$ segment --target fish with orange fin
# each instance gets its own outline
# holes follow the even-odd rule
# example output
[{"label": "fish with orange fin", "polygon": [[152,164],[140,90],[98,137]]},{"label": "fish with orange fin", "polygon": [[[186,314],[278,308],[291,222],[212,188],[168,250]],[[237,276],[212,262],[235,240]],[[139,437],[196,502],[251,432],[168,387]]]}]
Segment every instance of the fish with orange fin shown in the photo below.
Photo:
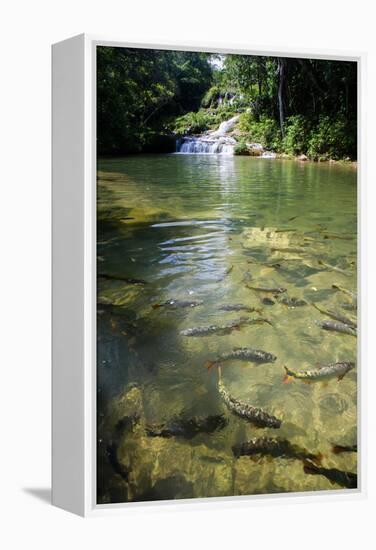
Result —
[{"label": "fish with orange fin", "polygon": [[259,438],[254,438],[250,440],[233,446],[232,449],[233,453],[236,458],[243,456],[252,456],[256,455],[297,459],[300,460],[305,460],[309,459],[315,463],[320,465],[323,458],[323,454],[319,453],[314,454],[309,452],[305,449],[285,439],[274,437],[263,437]]},{"label": "fish with orange fin", "polygon": [[234,330],[240,330],[242,326],[247,325],[257,324],[261,324],[265,323],[271,325],[271,322],[266,319],[262,318],[247,318],[244,317],[234,320],[222,325],[212,325],[196,327],[185,329],[180,331],[180,334],[184,336],[193,337],[208,336],[212,334],[225,335],[230,333]]},{"label": "fish with orange fin", "polygon": [[283,382],[287,383],[294,379],[299,379],[305,382],[327,381],[333,378],[337,378],[339,382],[351,370],[355,367],[355,363],[351,362],[336,362],[319,368],[303,371],[296,371],[284,366],[285,372],[285,376]]},{"label": "fish with orange fin", "polygon": [[333,484],[335,483],[343,487],[353,489],[357,488],[357,474],[355,473],[344,471],[334,468],[327,468],[320,466],[318,466],[309,460],[304,460],[304,472],[307,474],[317,475],[321,475],[325,477]]},{"label": "fish with orange fin", "polygon": [[236,348],[228,352],[221,354],[214,360],[209,360],[205,363],[205,367],[209,370],[214,366],[220,366],[224,362],[230,360],[235,360],[251,362],[258,363],[258,364],[265,363],[270,363],[275,361],[277,357],[271,353],[261,350],[249,348]]}]

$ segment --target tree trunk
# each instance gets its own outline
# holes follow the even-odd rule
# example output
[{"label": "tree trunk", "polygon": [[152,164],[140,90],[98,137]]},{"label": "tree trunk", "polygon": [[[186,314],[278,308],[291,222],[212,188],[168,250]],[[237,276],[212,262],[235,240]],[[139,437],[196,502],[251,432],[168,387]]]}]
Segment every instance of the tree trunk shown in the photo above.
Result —
[{"label": "tree trunk", "polygon": [[285,76],[285,60],[282,58],[278,58],[278,73],[279,77],[278,98],[279,115],[281,134],[284,138],[284,112],[283,99],[283,95]]}]

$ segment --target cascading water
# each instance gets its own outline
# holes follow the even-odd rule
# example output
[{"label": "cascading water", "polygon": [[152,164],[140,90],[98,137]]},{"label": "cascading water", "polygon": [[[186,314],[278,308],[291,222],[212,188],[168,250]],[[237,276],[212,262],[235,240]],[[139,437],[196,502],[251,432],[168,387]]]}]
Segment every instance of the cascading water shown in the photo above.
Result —
[{"label": "cascading water", "polygon": [[176,149],[178,153],[187,154],[216,154],[233,155],[234,146],[236,145],[236,139],[226,135],[235,125],[240,115],[236,115],[230,119],[221,123],[218,129],[213,131],[209,131],[199,136],[185,136],[176,142]]}]

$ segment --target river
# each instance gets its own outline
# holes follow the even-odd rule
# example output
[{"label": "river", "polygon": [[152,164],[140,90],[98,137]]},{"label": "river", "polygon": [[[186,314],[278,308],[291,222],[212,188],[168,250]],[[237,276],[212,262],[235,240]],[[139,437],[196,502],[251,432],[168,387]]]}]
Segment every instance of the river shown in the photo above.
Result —
[{"label": "river", "polygon": [[[332,445],[354,445],[357,440],[357,376],[355,368],[342,379],[306,384],[299,380],[283,383],[285,367],[304,370],[339,361],[357,361],[357,337],[324,330],[315,322],[330,319],[311,304],[355,318],[348,295],[332,285],[356,292],[357,254],[357,202],[356,170],[352,166],[219,155],[188,155],[170,154],[98,160],[97,198],[98,228],[97,240],[98,300],[97,372],[98,376],[98,503],[338,489],[342,487],[323,476],[306,473],[301,460],[279,456],[233,457],[232,446],[255,437],[276,437],[288,440],[308,452],[323,455],[322,466],[356,473],[356,453],[332,453]],[[261,349],[274,354],[278,359],[266,365],[227,360],[222,367],[222,380],[233,397],[267,411],[283,421],[280,429],[258,428],[230,412],[218,393],[218,370],[203,367],[207,361],[238,347]],[[222,415],[226,425],[212,433],[199,433],[193,436],[150,437],[157,425],[169,426],[178,419],[205,418]],[[236,319],[261,317],[270,323],[242,323],[235,329],[200,337],[187,337],[180,332],[193,327],[226,325]],[[261,292],[248,287],[285,288],[285,293]],[[135,415],[134,428],[126,430],[120,419]],[[259,310],[254,312],[225,310],[236,304]],[[193,307],[179,307],[170,300],[189,302]],[[300,300],[300,306],[288,301],[283,298]]]}]

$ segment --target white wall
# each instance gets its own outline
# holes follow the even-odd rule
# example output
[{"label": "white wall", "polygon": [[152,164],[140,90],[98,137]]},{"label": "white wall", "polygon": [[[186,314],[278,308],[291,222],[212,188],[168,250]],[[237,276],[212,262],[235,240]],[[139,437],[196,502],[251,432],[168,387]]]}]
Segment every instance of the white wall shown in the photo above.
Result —
[{"label": "white wall", "polygon": [[[321,48],[369,51],[367,122],[369,233],[368,270],[369,287],[367,299],[370,321],[375,303],[374,250],[375,234],[375,151],[376,43],[372,2],[349,2],[345,0],[316,0],[309,2],[286,0],[219,2],[160,0],[117,1],[111,0],[14,1],[2,6],[0,41],[1,70],[1,187],[0,216],[2,244],[1,251],[1,382],[0,411],[1,425],[1,519],[0,540],[8,538],[5,548],[102,548],[134,547],[138,548],[202,548],[237,549],[246,547],[304,549],[354,548],[362,538],[361,549],[375,548],[375,427],[375,382],[376,362],[372,341],[368,348],[369,423],[369,499],[356,502],[268,505],[193,512],[170,512],[165,507],[159,512],[136,511],[127,516],[83,520],[51,507],[35,495],[44,496],[50,480],[50,275],[50,43],[83,32],[129,41],[223,41],[276,48]],[[368,333],[372,335],[374,326],[368,325]]]}]

